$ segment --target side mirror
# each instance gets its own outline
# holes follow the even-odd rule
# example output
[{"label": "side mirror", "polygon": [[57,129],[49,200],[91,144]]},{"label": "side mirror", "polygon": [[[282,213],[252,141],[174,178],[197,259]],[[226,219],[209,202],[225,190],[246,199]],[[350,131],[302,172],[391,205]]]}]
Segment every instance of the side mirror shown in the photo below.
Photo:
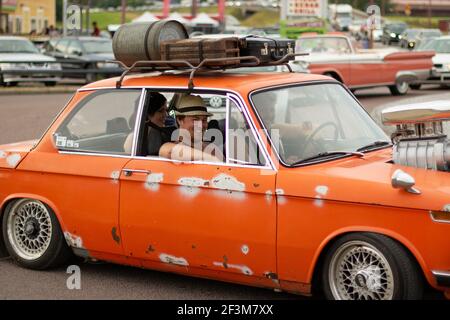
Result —
[{"label": "side mirror", "polygon": [[399,169],[397,169],[393,174],[391,179],[391,183],[394,188],[404,189],[406,191],[413,194],[421,194],[421,192],[413,187],[415,184],[415,179],[410,175]]}]

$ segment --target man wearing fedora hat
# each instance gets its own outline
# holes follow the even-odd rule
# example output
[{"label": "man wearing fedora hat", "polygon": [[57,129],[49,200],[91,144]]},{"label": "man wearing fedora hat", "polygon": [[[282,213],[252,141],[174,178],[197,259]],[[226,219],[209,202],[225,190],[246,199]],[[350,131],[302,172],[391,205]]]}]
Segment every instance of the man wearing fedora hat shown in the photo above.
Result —
[{"label": "man wearing fedora hat", "polygon": [[208,126],[208,117],[213,115],[208,112],[203,100],[200,96],[192,95],[187,95],[181,97],[175,111],[176,119],[179,129],[174,132],[172,136],[172,141],[162,145],[159,151],[159,156],[176,160],[188,161],[199,160],[217,162],[222,162],[223,155],[215,148],[208,148],[209,144],[205,143],[203,139],[204,134]]}]

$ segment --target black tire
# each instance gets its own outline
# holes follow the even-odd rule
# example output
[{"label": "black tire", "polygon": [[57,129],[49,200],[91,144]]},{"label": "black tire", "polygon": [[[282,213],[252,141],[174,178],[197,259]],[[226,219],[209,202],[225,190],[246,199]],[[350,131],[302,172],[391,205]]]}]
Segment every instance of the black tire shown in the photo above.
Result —
[{"label": "black tire", "polygon": [[389,86],[389,91],[390,89],[391,94],[395,96],[406,95],[409,89],[409,84],[405,82],[396,82],[396,84],[394,85]]},{"label": "black tire", "polygon": [[[422,298],[423,292],[423,277],[413,257],[398,243],[392,239],[383,235],[371,233],[353,233],[344,236],[336,241],[329,249],[325,258],[322,275],[323,290],[326,298],[331,300],[342,299],[361,299],[368,291],[375,298],[382,298],[390,300],[417,300]],[[349,260],[338,260],[342,256],[351,260],[353,264],[345,263]],[[362,268],[358,268],[358,260],[363,257]],[[340,275],[345,276],[349,274],[348,278],[337,279]],[[371,290],[369,286],[377,286],[376,290]],[[340,274],[336,278],[331,275]],[[367,260],[370,256],[370,261],[367,265]],[[354,270],[348,269],[350,265]]]},{"label": "black tire", "polygon": [[336,75],[332,73],[326,72],[328,73],[325,73],[322,75],[330,77],[340,82],[342,82],[340,78],[339,80],[339,77]]},{"label": "black tire", "polygon": [[18,86],[18,82],[8,82],[8,86],[10,87],[14,87]]},{"label": "black tire", "polygon": [[[29,269],[42,270],[57,267],[67,262],[72,257],[72,253],[66,242],[58,220],[53,211],[46,205],[39,201],[31,199],[21,199],[8,204],[3,214],[2,227],[3,237],[7,251],[16,263],[21,266]],[[44,230],[43,223],[37,223],[39,226],[36,230],[37,235],[33,234],[36,238],[43,236],[47,239],[47,245],[43,246],[42,252],[34,257],[27,255],[30,246],[26,246],[22,241],[29,241],[31,238],[24,231],[21,237],[16,235],[21,232],[11,230],[16,229],[12,227],[18,225],[13,223],[18,219],[16,213],[27,211],[28,208],[36,208],[34,212],[45,212],[39,217],[39,222],[43,220],[46,224],[51,226],[51,232],[44,234]],[[23,225],[23,229],[26,230],[27,223],[32,217],[28,216]],[[21,244],[17,244],[15,239],[21,238]],[[27,247],[27,249],[22,248]]]},{"label": "black tire", "polygon": [[421,86],[421,84],[410,84],[410,88],[414,90],[420,90]]}]

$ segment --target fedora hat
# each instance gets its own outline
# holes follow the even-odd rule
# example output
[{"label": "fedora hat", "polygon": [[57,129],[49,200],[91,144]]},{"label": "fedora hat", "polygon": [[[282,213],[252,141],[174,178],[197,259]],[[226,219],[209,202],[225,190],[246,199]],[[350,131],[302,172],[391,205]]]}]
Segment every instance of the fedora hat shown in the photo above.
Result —
[{"label": "fedora hat", "polygon": [[212,116],[213,114],[208,112],[204,102],[200,96],[190,95],[185,95],[187,96],[182,96],[175,110],[175,116]]}]

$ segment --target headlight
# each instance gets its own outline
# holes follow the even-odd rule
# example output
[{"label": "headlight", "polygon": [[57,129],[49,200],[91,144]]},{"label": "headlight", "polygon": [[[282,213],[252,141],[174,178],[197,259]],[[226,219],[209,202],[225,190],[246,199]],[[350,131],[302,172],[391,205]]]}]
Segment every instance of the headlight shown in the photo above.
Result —
[{"label": "headlight", "polygon": [[50,63],[48,64],[50,69],[57,70],[61,70],[62,68],[60,63]]},{"label": "headlight", "polygon": [[391,33],[390,35],[393,39],[394,37],[395,39],[396,35],[395,33]]},{"label": "headlight", "polygon": [[400,34],[398,37],[401,41],[402,37]]},{"label": "headlight", "polygon": [[97,68],[117,68],[118,66],[119,65],[115,63],[105,62],[97,62]]},{"label": "headlight", "polygon": [[25,63],[0,63],[0,69],[5,70],[10,70],[27,69],[28,67],[29,66]]}]

